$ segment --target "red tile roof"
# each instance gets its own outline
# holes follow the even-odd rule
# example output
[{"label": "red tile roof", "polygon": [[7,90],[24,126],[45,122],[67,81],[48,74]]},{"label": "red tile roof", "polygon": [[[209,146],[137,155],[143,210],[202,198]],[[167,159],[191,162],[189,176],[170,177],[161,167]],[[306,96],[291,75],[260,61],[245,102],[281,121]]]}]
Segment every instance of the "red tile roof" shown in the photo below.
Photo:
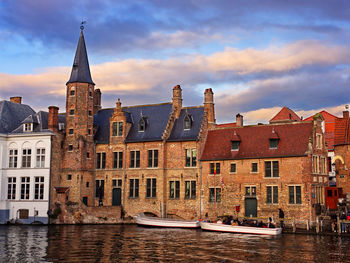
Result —
[{"label": "red tile roof", "polygon": [[[309,137],[312,135],[313,122],[297,122],[297,123],[266,125],[249,126],[212,130],[208,132],[207,140],[200,160],[219,160],[234,159],[280,157],[293,156],[304,156],[308,148]],[[272,128],[278,135],[279,141],[277,149],[270,149],[270,143],[269,139],[272,133]],[[240,137],[241,141],[238,151],[231,151],[231,141],[235,132]]]},{"label": "red tile roof", "polygon": [[235,127],[237,127],[237,124],[235,123],[226,123],[222,124],[217,124],[217,127],[220,128]]},{"label": "red tile roof", "polygon": [[276,122],[291,121],[301,121],[300,117],[292,110],[285,106],[280,110],[280,112],[275,115],[270,121],[270,123]]},{"label": "red tile roof", "polygon": [[337,118],[335,121],[335,128],[334,141],[334,145],[341,144],[345,144],[350,143],[350,136],[349,132],[350,128],[350,119],[348,118]]},{"label": "red tile roof", "polygon": [[[328,150],[331,151],[334,149],[334,143],[335,129],[335,125],[336,119],[340,119],[324,110],[319,113],[323,116],[323,117],[325,121],[325,138],[327,145]],[[313,120],[314,115],[304,119],[304,121],[308,121]]]}]

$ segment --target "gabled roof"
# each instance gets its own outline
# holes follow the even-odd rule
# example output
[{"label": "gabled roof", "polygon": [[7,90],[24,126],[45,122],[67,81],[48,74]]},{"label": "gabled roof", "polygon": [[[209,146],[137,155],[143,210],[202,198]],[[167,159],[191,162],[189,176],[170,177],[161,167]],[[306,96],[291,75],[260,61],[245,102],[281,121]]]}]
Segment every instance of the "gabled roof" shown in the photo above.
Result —
[{"label": "gabled roof", "polygon": [[[198,107],[187,107],[182,109],[181,111],[178,119],[176,119],[172,130],[170,135],[167,141],[181,141],[196,140],[199,134],[202,121],[204,114],[204,109],[203,105]],[[184,127],[184,121],[186,116],[189,116],[191,120],[191,128],[185,130]]]},{"label": "gabled roof", "polygon": [[30,115],[34,114],[35,112],[30,106],[26,105],[3,100],[4,101],[0,101],[0,133],[9,133],[11,132],[19,126],[24,119]]},{"label": "gabled roof", "polygon": [[[209,131],[201,160],[229,160],[253,158],[272,158],[294,156],[305,156],[308,149],[309,138],[312,134],[313,122],[295,122],[297,123],[247,126],[234,128],[218,129]],[[273,129],[278,134],[279,140],[277,149],[270,149],[270,137]],[[238,151],[231,151],[231,142],[234,137],[235,131],[241,140]]]},{"label": "gabled roof", "polygon": [[[340,119],[324,110],[318,113],[323,116],[325,123],[325,138],[327,145],[328,150],[330,150],[330,151],[334,149],[334,145],[335,127],[336,119]],[[308,121],[313,120],[314,115],[313,115],[309,117],[305,119],[304,120],[304,121]]]},{"label": "gabled roof", "polygon": [[82,29],[81,32],[76,52],[74,60],[70,78],[67,84],[77,82],[94,84],[91,77],[88,59],[86,47],[84,37]]},{"label": "gabled roof", "polygon": [[287,122],[297,121],[301,121],[300,117],[292,110],[285,106],[270,120],[270,123]]}]

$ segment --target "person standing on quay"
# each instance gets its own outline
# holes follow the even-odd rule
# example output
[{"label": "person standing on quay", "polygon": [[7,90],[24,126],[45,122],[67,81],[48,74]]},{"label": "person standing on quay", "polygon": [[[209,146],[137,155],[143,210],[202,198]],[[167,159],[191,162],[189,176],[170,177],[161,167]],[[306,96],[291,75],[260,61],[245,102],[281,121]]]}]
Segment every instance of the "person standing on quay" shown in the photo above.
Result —
[{"label": "person standing on quay", "polygon": [[279,207],[279,212],[280,226],[282,229],[284,226],[284,213],[282,209],[280,208]]}]

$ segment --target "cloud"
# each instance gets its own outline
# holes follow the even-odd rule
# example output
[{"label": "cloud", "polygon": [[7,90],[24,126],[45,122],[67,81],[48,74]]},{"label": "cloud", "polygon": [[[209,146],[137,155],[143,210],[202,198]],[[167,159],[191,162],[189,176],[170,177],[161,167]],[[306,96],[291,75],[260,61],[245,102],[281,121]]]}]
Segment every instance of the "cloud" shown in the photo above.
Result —
[{"label": "cloud", "polygon": [[[103,93],[103,104],[108,107],[113,106],[117,97],[121,98],[123,103],[128,105],[171,101],[171,89],[174,85],[181,84],[184,90],[184,104],[191,105],[202,104],[203,90],[198,89],[204,85],[214,89],[218,119],[231,119],[232,114],[277,106],[289,105],[298,109],[312,109],[321,105],[334,106],[349,100],[347,89],[350,83],[350,70],[346,64],[350,62],[350,51],[343,47],[323,44],[317,41],[300,41],[279,47],[271,47],[261,50],[251,48],[242,50],[227,48],[223,51],[208,55],[196,54],[165,59],[129,59],[98,64],[91,66],[92,78]],[[55,67],[39,71],[35,74],[21,75],[0,74],[0,94],[4,99],[15,94],[28,97],[28,101],[36,101],[38,96],[61,98],[60,108],[64,107],[65,85],[70,73],[70,67]],[[38,106],[46,108],[50,99],[40,101]]]}]

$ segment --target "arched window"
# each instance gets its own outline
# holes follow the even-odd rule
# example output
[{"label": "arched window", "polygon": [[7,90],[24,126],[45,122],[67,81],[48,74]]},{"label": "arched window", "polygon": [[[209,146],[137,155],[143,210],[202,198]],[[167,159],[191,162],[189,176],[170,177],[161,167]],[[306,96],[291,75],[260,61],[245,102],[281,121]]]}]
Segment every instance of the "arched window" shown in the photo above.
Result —
[{"label": "arched window", "polygon": [[140,132],[144,132],[146,127],[146,123],[144,118],[142,117],[139,122],[138,127],[138,131]]},{"label": "arched window", "polygon": [[184,129],[187,130],[191,128],[192,120],[191,122],[191,117],[188,115],[186,115],[184,119]]}]

